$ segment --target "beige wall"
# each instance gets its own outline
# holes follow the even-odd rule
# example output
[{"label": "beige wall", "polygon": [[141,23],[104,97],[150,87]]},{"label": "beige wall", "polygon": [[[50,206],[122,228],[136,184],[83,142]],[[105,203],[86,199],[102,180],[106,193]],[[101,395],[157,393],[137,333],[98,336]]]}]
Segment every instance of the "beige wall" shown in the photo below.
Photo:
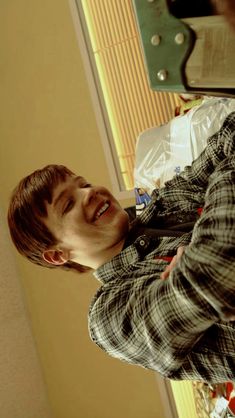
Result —
[{"label": "beige wall", "polygon": [[0,416],[6,418],[51,418],[50,409],[43,380],[42,373],[28,315],[25,305],[12,250],[5,221],[0,210],[0,252],[1,256],[0,265],[0,377]]},{"label": "beige wall", "polygon": [[[61,163],[86,176],[90,181],[110,186],[110,181],[90,99],[67,0],[1,0],[0,5],[0,49],[1,53],[0,76],[0,128],[1,132],[0,149],[0,168],[1,196],[5,212],[10,192],[20,178],[36,168],[41,167],[48,163]],[[31,265],[16,255],[17,263],[20,273],[51,406],[55,418],[165,418],[157,387],[154,374],[137,367],[127,365],[109,357],[90,342],[87,330],[87,312],[90,300],[98,285],[93,277],[88,275],[81,277],[72,273],[55,272]]]}]

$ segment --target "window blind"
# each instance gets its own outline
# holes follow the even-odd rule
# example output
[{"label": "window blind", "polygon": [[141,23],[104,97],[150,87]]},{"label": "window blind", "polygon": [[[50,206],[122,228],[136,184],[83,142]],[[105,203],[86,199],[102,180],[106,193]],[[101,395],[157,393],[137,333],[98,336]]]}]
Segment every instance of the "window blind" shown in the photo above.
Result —
[{"label": "window blind", "polygon": [[133,176],[135,160],[135,151],[136,141],[140,133],[153,126],[158,126],[167,122],[174,116],[174,109],[179,103],[176,95],[172,93],[160,92],[153,92],[149,87],[136,24],[131,0],[82,0],[82,5],[101,86],[103,95],[121,172],[126,191],[134,188],[134,181]]}]

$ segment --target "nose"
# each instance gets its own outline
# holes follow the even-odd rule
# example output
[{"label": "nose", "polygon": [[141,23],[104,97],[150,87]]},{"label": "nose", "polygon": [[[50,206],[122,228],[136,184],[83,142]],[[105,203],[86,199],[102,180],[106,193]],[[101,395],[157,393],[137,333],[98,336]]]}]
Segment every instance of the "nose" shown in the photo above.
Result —
[{"label": "nose", "polygon": [[85,206],[89,205],[94,198],[96,197],[97,193],[96,189],[95,188],[91,186],[92,187],[89,187],[82,189],[84,193],[84,197],[83,202]]}]

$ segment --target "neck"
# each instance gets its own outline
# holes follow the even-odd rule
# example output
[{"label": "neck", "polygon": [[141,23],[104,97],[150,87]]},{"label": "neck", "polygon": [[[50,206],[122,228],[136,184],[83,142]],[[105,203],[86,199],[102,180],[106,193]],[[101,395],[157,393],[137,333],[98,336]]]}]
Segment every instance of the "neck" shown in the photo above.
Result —
[{"label": "neck", "polygon": [[98,254],[96,260],[92,260],[94,261],[94,267],[91,268],[97,269],[104,264],[109,261],[117,255],[120,254],[123,248],[125,242],[125,238],[124,238],[112,247],[108,249],[105,253],[104,252],[100,258]]},{"label": "neck", "polygon": [[122,239],[117,243],[113,246],[109,248],[105,251],[106,252],[102,251],[99,253],[93,254],[91,255],[87,254],[87,256],[80,257],[79,254],[74,254],[73,258],[72,256],[70,261],[73,261],[77,263],[91,268],[94,270],[98,269],[101,266],[110,260],[121,252],[123,248],[125,241],[125,237]]}]

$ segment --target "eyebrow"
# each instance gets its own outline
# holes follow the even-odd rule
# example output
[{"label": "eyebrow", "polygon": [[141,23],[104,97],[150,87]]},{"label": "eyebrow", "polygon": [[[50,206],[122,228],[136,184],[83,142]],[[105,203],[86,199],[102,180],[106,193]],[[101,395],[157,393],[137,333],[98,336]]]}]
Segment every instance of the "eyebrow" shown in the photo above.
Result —
[{"label": "eyebrow", "polygon": [[[68,190],[67,188],[63,190],[62,190],[58,196],[56,198],[53,203],[53,206],[56,207],[61,199],[65,196]],[[74,179],[74,183],[78,182],[80,180],[84,180],[82,176],[76,176]]]},{"label": "eyebrow", "polygon": [[65,194],[66,196],[67,190],[68,189],[66,189],[62,191],[57,197],[53,203],[53,206],[56,207],[58,206],[58,204],[64,196]]}]

